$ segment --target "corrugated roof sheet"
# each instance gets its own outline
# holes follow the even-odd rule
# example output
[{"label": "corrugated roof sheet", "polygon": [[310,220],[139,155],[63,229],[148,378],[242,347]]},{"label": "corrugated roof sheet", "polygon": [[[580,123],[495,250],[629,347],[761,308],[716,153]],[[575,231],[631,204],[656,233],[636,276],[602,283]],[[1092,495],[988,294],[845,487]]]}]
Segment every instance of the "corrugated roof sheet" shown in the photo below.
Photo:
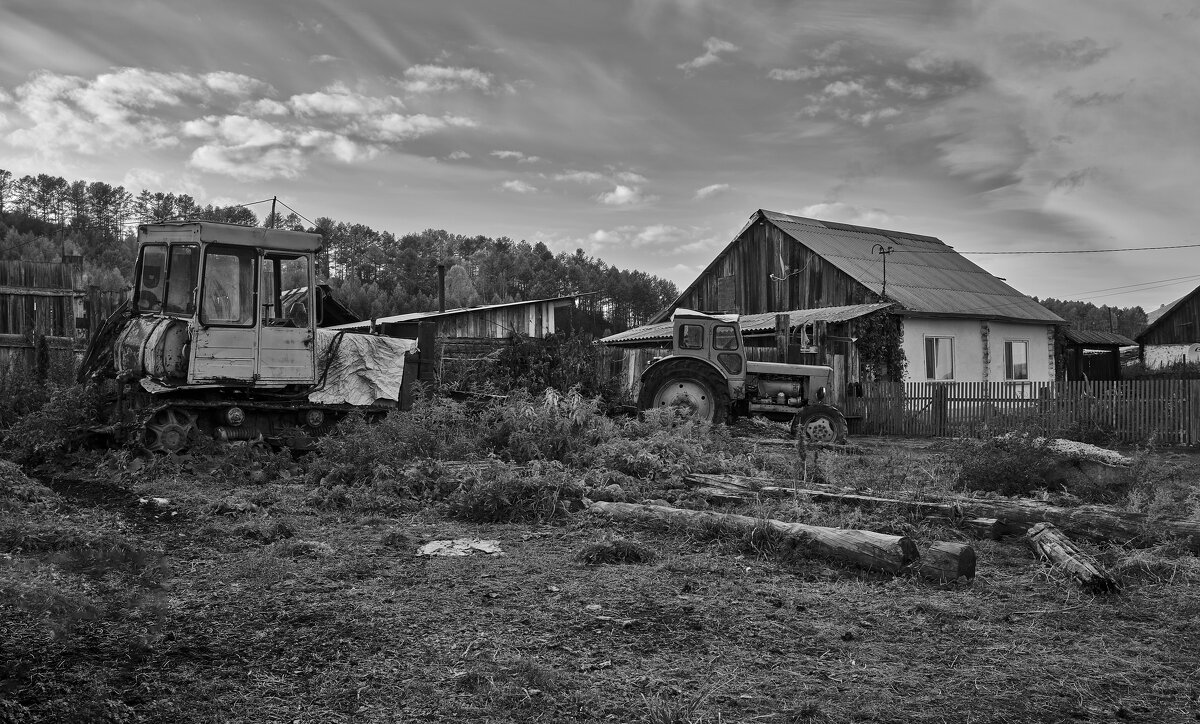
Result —
[{"label": "corrugated roof sheet", "polygon": [[[876,293],[884,292],[908,311],[965,316],[1002,318],[1026,321],[1063,322],[1060,317],[981,268],[935,237],[823,221],[760,210],[761,215],[785,233]],[[883,258],[871,250],[876,243],[893,248],[895,252],[887,255],[887,288],[883,290]]]},{"label": "corrugated roof sheet", "polygon": [[[790,323],[793,327],[814,322],[841,322],[851,320],[893,306],[889,303],[868,304],[789,311]],[[655,341],[670,341],[673,325],[670,321],[643,326],[603,338],[600,343],[617,345]],[[739,316],[739,322],[744,335],[775,330],[775,312]]]},{"label": "corrugated roof sheet", "polygon": [[1068,341],[1078,344],[1087,345],[1091,344],[1108,346],[1112,345],[1127,346],[1135,346],[1137,342],[1125,336],[1116,333],[1091,330],[1077,330],[1071,329],[1066,331],[1064,335]]},{"label": "corrugated roof sheet", "polygon": [[[485,305],[474,307],[449,309],[443,312],[436,311],[416,312],[377,318],[373,321],[377,324],[416,321],[459,314],[484,312],[495,309],[516,306],[568,300],[586,296],[592,293],[585,293],[551,298]],[[371,320],[369,320],[330,327],[330,329],[342,329],[365,328],[370,326]]]}]

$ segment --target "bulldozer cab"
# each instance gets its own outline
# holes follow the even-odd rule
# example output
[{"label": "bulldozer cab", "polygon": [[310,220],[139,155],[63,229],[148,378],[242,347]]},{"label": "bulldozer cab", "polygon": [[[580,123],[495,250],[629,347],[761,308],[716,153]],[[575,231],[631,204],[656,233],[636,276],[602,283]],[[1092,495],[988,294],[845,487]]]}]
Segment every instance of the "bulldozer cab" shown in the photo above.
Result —
[{"label": "bulldozer cab", "polygon": [[139,226],[139,248],[133,304],[135,315],[174,318],[182,323],[161,326],[187,338],[179,353],[186,358],[186,383],[192,385],[243,383],[266,388],[316,382],[315,328],[317,324],[313,278],[314,255],[322,248],[320,235],[217,223],[204,221],[149,224]]}]

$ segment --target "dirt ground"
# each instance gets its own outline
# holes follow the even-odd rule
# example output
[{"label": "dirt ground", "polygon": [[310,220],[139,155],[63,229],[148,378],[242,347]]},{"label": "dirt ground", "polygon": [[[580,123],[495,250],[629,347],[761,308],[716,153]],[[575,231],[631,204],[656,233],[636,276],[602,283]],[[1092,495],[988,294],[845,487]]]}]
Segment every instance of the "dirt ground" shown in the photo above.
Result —
[{"label": "dirt ground", "polygon": [[[1016,540],[976,540],[960,529],[897,510],[852,508],[797,499],[770,514],[908,535],[923,545],[936,540],[970,542],[978,556],[978,577],[945,584],[867,572],[816,559],[780,556],[746,537],[655,524],[622,522],[579,512],[555,524],[479,524],[453,519],[434,506],[376,513],[314,508],[301,473],[234,476],[222,485],[197,485],[189,476],[208,462],[183,463],[165,477],[124,460],[120,476],[110,468],[34,471],[59,497],[28,495],[0,516],[0,722],[720,722],[1200,722],[1200,567],[1195,556],[1165,544],[1146,551],[1082,542],[1083,549],[1120,573],[1125,585],[1119,595],[1088,595]],[[914,471],[908,482],[938,478],[937,450],[924,441],[866,440],[840,464],[873,479],[902,467]],[[503,553],[440,558],[415,555],[424,542],[459,538],[497,540]],[[588,564],[580,556],[617,542],[641,553],[642,562]],[[881,486],[895,496],[904,483]]]}]

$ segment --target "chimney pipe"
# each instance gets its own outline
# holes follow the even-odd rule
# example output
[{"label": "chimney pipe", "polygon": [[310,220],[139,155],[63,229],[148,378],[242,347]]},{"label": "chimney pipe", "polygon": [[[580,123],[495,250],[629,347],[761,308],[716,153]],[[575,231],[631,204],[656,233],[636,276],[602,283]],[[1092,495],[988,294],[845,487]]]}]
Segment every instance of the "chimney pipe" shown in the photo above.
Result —
[{"label": "chimney pipe", "polygon": [[444,264],[438,264],[438,288],[439,312],[446,312],[445,289],[445,275],[446,269]]}]

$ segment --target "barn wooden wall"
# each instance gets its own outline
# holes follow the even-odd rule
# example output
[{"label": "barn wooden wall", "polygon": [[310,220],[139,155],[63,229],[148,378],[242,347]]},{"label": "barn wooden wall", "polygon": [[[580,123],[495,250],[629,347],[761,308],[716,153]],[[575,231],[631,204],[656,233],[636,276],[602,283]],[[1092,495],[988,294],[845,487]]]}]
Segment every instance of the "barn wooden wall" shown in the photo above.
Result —
[{"label": "barn wooden wall", "polygon": [[[878,301],[873,293],[836,267],[772,225],[757,222],[732,243],[699,278],[694,288],[681,297],[678,306],[709,312],[734,312],[746,314],[871,303]],[[734,288],[719,296],[718,284],[722,277],[732,282]],[[772,279],[772,275],[780,276],[780,256],[783,260],[783,280]],[[734,308],[728,308],[731,299]]]},{"label": "barn wooden wall", "polygon": [[1168,312],[1166,317],[1157,325],[1139,337],[1138,341],[1144,345],[1192,344],[1200,341],[1200,292],[1195,292]]}]

